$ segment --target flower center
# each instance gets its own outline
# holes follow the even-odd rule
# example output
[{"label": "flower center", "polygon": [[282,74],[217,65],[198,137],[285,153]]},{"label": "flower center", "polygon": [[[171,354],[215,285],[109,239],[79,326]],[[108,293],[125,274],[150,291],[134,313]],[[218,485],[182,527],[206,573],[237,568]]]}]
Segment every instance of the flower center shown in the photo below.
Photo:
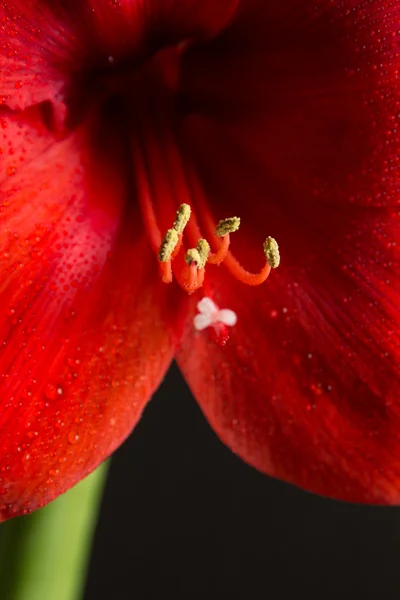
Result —
[{"label": "flower center", "polygon": [[[172,283],[174,275],[181,288],[191,294],[203,286],[207,264],[220,265],[223,261],[233,276],[243,283],[253,286],[262,284],[268,277],[272,268],[276,268],[279,264],[280,260],[278,245],[274,238],[267,237],[263,246],[266,263],[259,273],[254,274],[244,269],[237,259],[230,253],[230,234],[238,230],[240,223],[240,218],[232,217],[221,220],[214,228],[211,215],[207,212],[208,229],[211,234],[212,243],[218,246],[215,252],[211,252],[209,240],[201,236],[195,219],[191,220],[191,207],[187,204],[182,204],[177,211],[175,221],[171,229],[166,232],[158,247],[158,256],[161,278],[166,283]],[[183,233],[186,228],[190,230],[189,239],[197,238],[196,246],[185,250],[183,242]],[[155,226],[155,221],[152,217],[148,222]],[[158,240],[159,231],[153,234]],[[152,206],[147,206],[147,210],[152,210]]]},{"label": "flower center", "polygon": [[[151,245],[157,257],[161,279],[167,285],[175,280],[184,291],[191,294],[204,285],[206,268],[224,264],[235,278],[245,284],[252,286],[260,285],[267,279],[272,269],[280,265],[278,243],[271,236],[265,239],[263,249],[266,261],[259,273],[252,273],[246,270],[230,251],[230,236],[240,228],[240,217],[224,218],[217,223],[210,212],[200,179],[187,154],[181,149],[175,126],[175,116],[177,112],[175,92],[179,74],[179,48],[163,51],[154,63],[151,72],[147,71],[146,84],[140,88],[140,97],[134,99],[136,116],[131,137],[135,182],[144,224]],[[201,215],[202,233],[195,209]],[[169,223],[169,228],[165,230],[159,223]]]},{"label": "flower center", "polygon": [[[265,241],[263,247],[266,263],[259,273],[254,274],[246,270],[232,254],[229,249],[230,245],[230,234],[238,230],[240,223],[240,218],[234,217],[223,219],[215,226],[206,205],[203,208],[205,222],[213,244],[218,248],[212,253],[209,241],[201,234],[196,218],[188,204],[181,204],[176,214],[175,220],[170,229],[162,236],[157,221],[157,216],[149,194],[142,193],[142,206],[144,221],[153,249],[158,257],[160,276],[165,284],[173,283],[174,275],[181,288],[190,294],[201,288],[204,282],[206,265],[220,265],[223,261],[231,274],[238,280],[245,284],[253,286],[259,285],[265,282],[272,269],[279,266],[280,258],[278,245],[274,238],[268,236]],[[186,249],[182,239],[186,229],[189,240],[197,240],[195,246]]]},{"label": "flower center", "polygon": [[[160,276],[165,285],[174,281],[190,295],[203,286],[208,268],[214,268],[223,263],[231,274],[242,283],[252,286],[261,285],[279,263],[278,245],[272,237],[267,237],[263,245],[265,263],[259,273],[248,272],[233,255],[230,249],[231,235],[239,229],[241,218],[218,215],[221,220],[215,221],[209,209],[200,178],[188,154],[182,146],[180,123],[185,117],[184,92],[181,88],[182,57],[197,41],[197,27],[195,36],[185,19],[184,33],[175,31],[155,43],[154,32],[158,28],[150,27],[152,43],[141,44],[142,53],[135,52],[136,61],[122,61],[117,52],[108,56],[109,68],[98,77],[98,88],[103,89],[106,96],[119,98],[125,120],[130,158],[133,166],[132,181],[150,243],[158,261]],[[211,12],[204,12],[204,2],[195,3],[198,18],[218,13],[217,22],[201,21],[200,38],[214,35],[223,28],[237,7],[237,0],[223,0],[220,13],[213,8]],[[159,47],[155,52],[148,51]]]}]

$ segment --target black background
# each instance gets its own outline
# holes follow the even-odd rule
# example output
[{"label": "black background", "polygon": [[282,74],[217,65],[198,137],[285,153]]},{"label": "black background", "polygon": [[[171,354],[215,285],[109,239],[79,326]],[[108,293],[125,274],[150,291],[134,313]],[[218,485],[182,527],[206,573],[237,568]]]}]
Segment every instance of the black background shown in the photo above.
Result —
[{"label": "black background", "polygon": [[320,498],[264,476],[246,465],[221,444],[205,420],[177,368],[173,366],[132,435],[114,457],[99,521],[84,600],[91,600],[216,599],[269,599],[304,598],[315,600],[373,598],[379,600],[400,599],[400,508],[382,508],[351,505]]}]

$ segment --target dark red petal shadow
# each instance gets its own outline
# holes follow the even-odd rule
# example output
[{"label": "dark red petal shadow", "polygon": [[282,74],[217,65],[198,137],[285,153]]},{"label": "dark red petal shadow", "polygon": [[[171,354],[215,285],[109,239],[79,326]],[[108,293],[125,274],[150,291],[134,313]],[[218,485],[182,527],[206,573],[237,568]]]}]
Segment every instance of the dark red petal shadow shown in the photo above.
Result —
[{"label": "dark red petal shadow", "polygon": [[100,72],[105,75],[124,71],[136,65],[166,45],[214,35],[229,21],[237,6],[239,0],[220,0],[217,4],[212,0],[26,0],[12,0],[0,4],[0,103],[14,109],[23,109],[44,101],[51,101],[57,111],[57,117],[60,122],[65,115],[67,92],[78,80],[81,84],[94,86],[87,78]]},{"label": "dark red petal shadow", "polygon": [[71,487],[91,471],[119,445],[135,425],[148,399],[159,383],[172,358],[175,342],[173,321],[177,306],[159,280],[154,259],[128,194],[127,158],[123,152],[123,132],[118,122],[110,122],[108,130],[101,116],[92,127],[90,123],[56,144],[41,124],[38,111],[31,109],[17,117],[2,117],[0,166],[1,186],[0,224],[2,233],[0,241],[0,515],[3,519],[38,508]]},{"label": "dark red petal shadow", "polygon": [[400,359],[399,204],[399,153],[398,120],[399,94],[397,72],[399,2],[372,2],[357,1],[308,3],[297,1],[276,2],[243,2],[244,16],[220,39],[188,54],[183,80],[182,104],[187,114],[182,126],[182,152],[194,161],[216,219],[233,214],[242,216],[243,230],[233,237],[232,245],[247,268],[256,269],[262,265],[262,240],[267,234],[278,238],[283,263],[262,288],[252,290],[233,281],[223,267],[208,270],[209,291],[219,305],[237,311],[238,322],[225,349],[215,346],[206,332],[195,334],[189,322],[178,362],[209,421],[223,440],[243,458],[261,470],[321,494],[356,502],[400,503]]}]

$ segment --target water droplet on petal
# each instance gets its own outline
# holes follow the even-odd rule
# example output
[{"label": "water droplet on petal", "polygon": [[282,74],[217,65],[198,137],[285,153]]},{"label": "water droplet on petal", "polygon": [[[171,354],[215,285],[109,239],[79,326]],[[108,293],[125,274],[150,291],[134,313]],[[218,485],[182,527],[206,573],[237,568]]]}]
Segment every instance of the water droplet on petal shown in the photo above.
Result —
[{"label": "water droplet on petal", "polygon": [[79,441],[79,437],[81,437],[75,432],[71,431],[68,435],[68,442],[73,445],[77,443]]},{"label": "water droplet on petal", "polygon": [[44,390],[44,394],[47,399],[52,401],[62,396],[63,392],[63,388],[54,384],[47,384]]}]

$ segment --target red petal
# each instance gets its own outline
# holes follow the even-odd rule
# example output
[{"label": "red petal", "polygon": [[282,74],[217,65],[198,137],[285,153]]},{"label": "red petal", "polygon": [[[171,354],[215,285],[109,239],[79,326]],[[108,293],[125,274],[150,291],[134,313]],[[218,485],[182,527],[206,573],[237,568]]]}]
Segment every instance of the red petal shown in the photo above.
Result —
[{"label": "red petal", "polygon": [[92,470],[120,444],[136,423],[148,399],[159,383],[171,360],[175,341],[172,327],[166,327],[167,318],[171,324],[178,304],[166,295],[167,287],[159,282],[154,258],[142,233],[136,213],[131,204],[125,205],[129,191],[122,125],[113,122],[107,130],[101,117],[93,127],[85,126],[65,140],[55,143],[40,123],[37,111],[33,109],[21,116],[2,118],[2,151],[0,169],[2,191],[0,255],[0,340],[0,414],[0,513],[2,519],[32,510],[48,502],[72,486]]},{"label": "red petal", "polygon": [[14,0],[0,5],[0,103],[14,109],[22,109],[34,104],[48,100],[58,104],[59,93],[64,84],[64,76],[56,67],[52,59],[52,52],[57,47],[57,54],[61,56],[65,50],[64,41],[70,32],[63,31],[54,15],[54,11],[38,0]]},{"label": "red petal", "polygon": [[380,2],[378,6],[359,1],[306,3],[249,2],[251,10],[220,40],[188,55],[185,76],[185,101],[189,116],[185,124],[185,151],[195,158],[202,184],[217,219],[234,214],[242,216],[243,231],[232,236],[232,244],[247,267],[255,269],[262,264],[262,240],[267,234],[276,237],[281,247],[282,264],[263,288],[253,290],[232,281],[226,271],[207,269],[210,291],[219,306],[237,311],[238,322],[225,349],[215,346],[207,332],[195,334],[189,323],[178,362],[215,431],[236,452],[263,471],[319,493],[346,500],[375,503],[400,503],[400,350],[399,214],[398,209],[399,154],[397,57],[399,2]]}]

